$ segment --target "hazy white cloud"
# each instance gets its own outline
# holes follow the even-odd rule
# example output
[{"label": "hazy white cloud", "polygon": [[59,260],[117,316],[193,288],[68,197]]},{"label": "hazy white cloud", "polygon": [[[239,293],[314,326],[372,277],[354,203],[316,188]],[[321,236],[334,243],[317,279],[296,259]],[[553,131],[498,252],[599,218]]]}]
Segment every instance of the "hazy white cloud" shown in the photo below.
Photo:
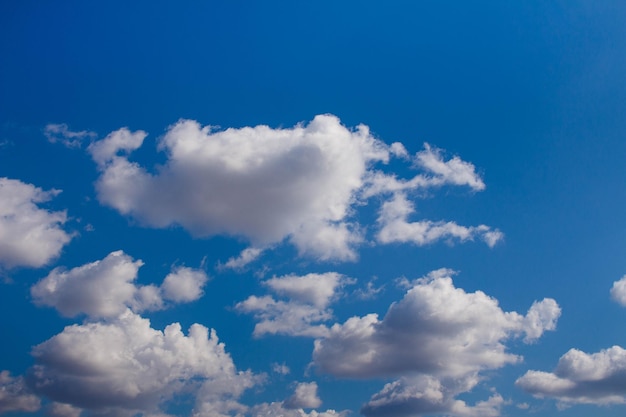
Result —
[{"label": "hazy white cloud", "polygon": [[614,301],[623,306],[626,306],[626,275],[619,280],[614,282],[610,292],[611,297]]},{"label": "hazy white cloud", "polygon": [[[496,300],[479,291],[470,294],[454,286],[448,270],[440,270],[414,282],[402,300],[392,304],[382,320],[375,314],[350,318],[345,323],[332,325],[327,335],[315,341],[313,363],[320,371],[341,377],[359,378],[400,377],[373,397],[362,411],[368,415],[418,415],[423,413],[442,412],[461,415],[480,415],[477,404],[471,407],[460,403],[454,396],[472,390],[480,380],[482,371],[499,368],[507,364],[519,362],[522,357],[507,352],[505,340],[524,335],[524,342],[533,342],[546,330],[554,330],[561,310],[553,299],[547,299],[533,304],[526,315],[503,311]],[[497,410],[500,402],[497,396],[479,406]]]},{"label": "hazy white cloud", "polygon": [[274,277],[262,283],[276,294],[289,298],[284,301],[275,299],[270,295],[259,297],[253,296],[235,305],[236,311],[253,314],[257,322],[255,326],[254,335],[258,337],[267,334],[284,334],[296,336],[308,336],[319,337],[325,335],[329,329],[322,323],[332,319],[332,312],[328,307],[329,303],[337,297],[341,288],[345,285],[351,284],[355,281],[335,272],[320,274],[308,274],[304,276],[289,275],[281,277]]},{"label": "hazy white cloud", "polygon": [[463,242],[480,238],[491,248],[503,238],[503,234],[498,230],[485,225],[467,227],[459,225],[454,222],[435,222],[428,220],[413,222],[407,220],[409,215],[415,212],[414,206],[403,193],[396,193],[393,198],[383,204],[377,220],[380,226],[376,239],[382,244],[395,243],[411,243],[421,246],[430,244],[443,239],[448,242]]},{"label": "hazy white cloud", "polygon": [[553,372],[546,372],[530,370],[516,381],[516,385],[535,396],[541,398],[547,397],[556,399],[563,405],[580,404],[578,403],[602,405],[626,403],[626,350],[617,345],[596,353],[589,354],[576,349],[571,349],[561,357]]},{"label": "hazy white cloud", "polygon": [[272,363],[272,371],[281,375],[287,375],[291,372],[289,367],[284,363],[280,364],[276,363]]},{"label": "hazy white cloud", "polygon": [[[187,336],[182,332],[179,324],[175,323],[167,326],[164,331],[152,329],[149,320],[127,311],[111,322],[97,322],[68,326],[61,333],[34,347],[32,352],[36,362],[29,374],[30,385],[38,393],[54,401],[102,414],[123,415],[132,415],[138,412],[147,413],[160,413],[160,406],[174,397],[183,398],[189,396],[195,399],[194,415],[226,415],[231,410],[245,409],[236,399],[247,388],[259,382],[259,378],[248,372],[238,372],[232,360],[213,331],[199,324],[191,325]],[[205,414],[208,401],[215,414]]]},{"label": "hazy white cloud", "polygon": [[203,271],[184,267],[175,268],[165,279],[160,288],[154,285],[139,286],[135,284],[139,269],[144,263],[140,260],[135,260],[122,251],[114,251],[103,259],[67,270],[57,267],[31,288],[31,294],[36,305],[54,307],[64,316],[71,317],[84,314],[92,318],[107,318],[116,317],[130,307],[137,312],[163,309],[165,299],[176,303],[194,301],[202,295],[202,288],[208,279]]},{"label": "hazy white cloud", "polygon": [[51,143],[61,143],[68,147],[80,147],[85,139],[89,139],[93,140],[97,137],[96,133],[88,131],[71,131],[68,126],[69,125],[62,123],[64,124],[48,124],[44,129],[44,134]]},{"label": "hazy white cloud", "polygon": [[12,377],[8,371],[4,370],[0,372],[0,413],[13,412],[33,412],[39,410],[40,406],[40,399],[27,388],[22,377]]},{"label": "hazy white cloud", "polygon": [[63,403],[53,402],[46,408],[47,414],[53,417],[80,417],[83,410],[77,407],[71,406],[73,405]]},{"label": "hazy white cloud", "polygon": [[59,193],[59,190],[44,191],[40,188],[14,179],[0,178],[0,267],[9,269],[20,266],[35,267],[42,267],[60,254],[62,248],[71,240],[72,236],[61,228],[67,219],[66,211],[53,212],[42,208],[37,205],[48,201]]},{"label": "hazy white cloud", "polygon": [[317,393],[318,387],[316,382],[303,382],[297,384],[294,391],[294,394],[284,401],[283,405],[288,409],[315,408],[321,406],[322,402]]}]

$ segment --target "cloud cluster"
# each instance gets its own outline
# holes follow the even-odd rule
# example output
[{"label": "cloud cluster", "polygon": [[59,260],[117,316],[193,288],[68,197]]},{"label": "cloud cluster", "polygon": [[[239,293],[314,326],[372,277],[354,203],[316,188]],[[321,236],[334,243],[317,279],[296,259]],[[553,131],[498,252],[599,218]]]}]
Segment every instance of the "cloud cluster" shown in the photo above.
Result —
[{"label": "cloud cluster", "polygon": [[626,350],[617,345],[596,353],[589,354],[576,349],[571,349],[559,359],[557,366],[553,372],[546,372],[530,370],[516,381],[516,385],[535,396],[541,398],[548,397],[557,399],[562,406],[580,403],[601,405],[626,403]]},{"label": "cloud cluster", "polygon": [[340,274],[333,272],[321,274],[312,273],[302,276],[289,275],[281,277],[274,277],[262,283],[276,294],[288,298],[284,300],[277,300],[272,296],[267,295],[262,297],[252,296],[245,300],[236,304],[235,309],[243,313],[253,314],[257,322],[254,331],[254,336],[258,337],[267,334],[283,334],[295,336],[306,336],[319,337],[327,334],[328,328],[322,323],[332,319],[332,312],[327,306],[337,297],[341,288],[345,285],[353,283],[354,281]]},{"label": "cloud cluster", "polygon": [[[402,144],[387,145],[371,135],[367,126],[360,125],[353,131],[342,125],[336,116],[319,115],[306,125],[276,129],[265,126],[234,128],[219,131],[190,120],[182,120],[170,127],[158,145],[167,155],[166,163],[154,170],[131,161],[128,156],[143,144],[146,134],[142,131],[133,132],[123,128],[92,144],[87,148],[101,172],[96,187],[100,202],[138,220],[145,225],[160,228],[178,224],[195,236],[228,235],[245,237],[252,245],[251,250],[227,261],[226,268],[239,268],[257,258],[261,249],[289,240],[301,253],[322,260],[356,260],[356,247],[365,240],[365,231],[355,217],[357,204],[378,194],[401,194],[405,199],[407,191],[446,185],[467,186],[478,192],[486,187],[473,165],[456,157],[445,162],[441,151],[427,145],[411,159]],[[454,230],[436,223],[428,226],[428,241],[451,237],[464,241],[479,235],[492,246],[502,234],[485,226]],[[373,168],[378,163],[387,163],[391,157],[400,157],[424,172],[409,180],[403,180]],[[386,230],[378,235],[381,243],[402,240]],[[389,225],[381,220],[383,229],[397,228],[400,220],[409,225],[404,217]],[[410,241],[418,242],[419,238],[413,232]]]},{"label": "cloud cluster", "polygon": [[[561,309],[553,299],[545,299],[533,304],[526,315],[503,311],[496,300],[479,291],[468,293],[454,286],[448,270],[440,270],[416,281],[399,302],[392,304],[382,320],[375,314],[350,318],[345,323],[333,325],[326,336],[315,341],[313,363],[320,371],[341,377],[357,378],[400,377],[394,382],[386,385],[362,410],[366,415],[416,415],[433,412],[445,412],[462,415],[472,415],[477,409],[460,403],[454,396],[471,390],[481,379],[480,372],[520,361],[521,357],[507,352],[504,342],[508,339],[524,335],[524,342],[534,342],[545,330],[554,330]],[[488,403],[495,407],[502,402],[495,396],[481,407]]]},{"label": "cloud cluster", "polygon": [[62,249],[73,237],[61,227],[67,222],[67,216],[65,211],[53,212],[40,207],[39,204],[48,201],[60,192],[59,190],[44,191],[36,186],[12,179],[0,178],[0,268],[8,269],[21,266],[34,267],[42,267],[59,255]]},{"label": "cloud cluster", "polygon": [[141,260],[136,261],[122,251],[114,251],[101,260],[70,269],[56,268],[31,288],[31,295],[36,305],[54,307],[65,317],[73,317],[84,314],[92,318],[112,318],[122,314],[128,307],[137,312],[164,309],[166,300],[177,303],[195,301],[203,294],[202,289],[207,280],[206,272],[185,267],[175,268],[165,279],[160,287],[153,285],[140,286],[135,284],[139,269],[143,264]]},{"label": "cloud cluster", "polygon": [[30,391],[26,386],[22,377],[12,377],[9,372],[5,370],[0,372],[0,414],[8,412],[33,412],[39,410],[40,406],[40,401],[38,397],[32,393]]},{"label": "cloud cluster", "polygon": [[[199,324],[192,325],[186,336],[178,323],[170,324],[162,331],[151,328],[149,321],[128,310],[115,319],[105,322],[94,322],[66,327],[61,333],[34,347],[32,353],[36,361],[28,376],[30,384],[37,393],[57,402],[96,412],[130,416],[136,413],[158,413],[160,405],[174,398],[184,398],[192,393],[196,398],[195,415],[227,415],[231,410],[246,409],[236,401],[244,390],[259,382],[258,378],[249,372],[238,372],[230,357],[214,332]],[[212,414],[203,413],[208,407],[212,410]]]}]

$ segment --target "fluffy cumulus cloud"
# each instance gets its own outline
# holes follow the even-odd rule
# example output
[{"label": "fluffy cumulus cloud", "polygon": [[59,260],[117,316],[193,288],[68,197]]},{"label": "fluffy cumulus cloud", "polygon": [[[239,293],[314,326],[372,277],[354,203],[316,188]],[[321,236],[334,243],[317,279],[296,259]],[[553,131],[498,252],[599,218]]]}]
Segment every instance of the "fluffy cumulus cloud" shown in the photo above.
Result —
[{"label": "fluffy cumulus cloud", "polygon": [[163,403],[175,398],[181,401],[189,396],[195,397],[193,414],[199,416],[226,416],[231,412],[246,409],[237,400],[243,391],[259,382],[259,378],[249,372],[237,371],[231,358],[213,331],[199,324],[192,325],[187,335],[183,333],[180,325],[174,322],[161,331],[152,328],[149,321],[128,310],[116,319],[108,322],[94,322],[66,327],[61,333],[34,347],[32,353],[36,361],[28,376],[29,384],[35,392],[56,402],[78,408],[98,413],[125,416],[131,416],[137,413],[158,414]]},{"label": "fluffy cumulus cloud", "polygon": [[355,281],[337,273],[330,272],[322,274],[311,273],[304,276],[289,275],[281,277],[275,277],[263,282],[265,286],[278,295],[286,297],[286,300],[278,300],[269,295],[259,297],[253,296],[235,305],[236,310],[243,313],[253,314],[257,322],[253,334],[257,337],[267,334],[283,334],[295,336],[308,336],[319,337],[327,334],[328,329],[323,323],[333,318],[332,311],[328,307],[331,301],[338,297],[343,286],[353,283]]},{"label": "fluffy cumulus cloud", "polygon": [[610,291],[611,298],[616,302],[623,306],[626,306],[626,275],[619,280],[614,282],[612,287]]},{"label": "fluffy cumulus cloud", "polygon": [[40,406],[40,399],[27,388],[22,377],[12,377],[9,372],[5,370],[0,372],[0,413],[13,412],[33,412],[39,410]]},{"label": "fluffy cumulus cloud", "polygon": [[[195,236],[209,236],[218,234],[241,236],[251,242],[254,248],[227,262],[226,267],[239,268],[258,257],[261,249],[287,240],[294,244],[301,255],[308,255],[321,260],[353,260],[357,258],[356,247],[366,239],[366,229],[360,226],[355,216],[357,204],[373,196],[445,185],[467,186],[476,191],[484,189],[485,185],[472,164],[455,157],[446,161],[441,151],[428,146],[411,158],[403,145],[396,143],[389,146],[371,135],[367,126],[361,125],[352,130],[344,127],[334,115],[319,115],[307,124],[300,124],[290,128],[273,128],[262,126],[217,130],[209,126],[203,127],[193,120],[182,120],[170,127],[159,143],[159,150],[164,151],[167,157],[165,164],[155,169],[144,167],[129,159],[130,153],[142,146],[146,133],[142,131],[132,132],[125,128],[111,133],[103,139],[92,143],[88,148],[101,173],[96,186],[100,202],[151,227],[182,226]],[[407,160],[424,172],[409,180],[398,179],[375,168],[376,163],[386,163],[392,156]],[[478,234],[490,243],[498,238],[481,225],[477,230],[465,231],[465,238],[446,229],[443,234],[466,240]]]},{"label": "fluffy cumulus cloud", "polygon": [[526,343],[534,342],[545,330],[554,330],[561,309],[553,299],[545,299],[533,304],[526,315],[502,310],[495,299],[481,292],[468,293],[454,286],[448,270],[441,270],[415,281],[402,300],[393,304],[381,320],[376,314],[350,318],[345,323],[333,325],[326,336],[316,340],[312,361],[320,371],[342,377],[358,378],[395,377],[399,379],[385,386],[362,410],[366,415],[418,415],[436,412],[460,415],[495,415],[502,402],[497,394],[487,401],[470,406],[456,399],[456,395],[472,390],[482,378],[481,371],[498,368],[521,360],[520,356],[508,352],[505,343],[508,339],[523,336]]},{"label": "fluffy cumulus cloud", "polygon": [[114,251],[103,259],[67,270],[57,267],[30,289],[33,300],[37,305],[55,307],[63,316],[72,317],[84,314],[92,318],[115,318],[131,307],[135,312],[164,309],[166,301],[178,302],[189,302],[198,299],[202,294],[202,289],[208,278],[203,271],[185,267],[175,268],[165,279],[160,287],[153,285],[140,286],[135,284],[139,269],[144,263],[140,260],[135,260],[122,251]]},{"label": "fluffy cumulus cloud", "polygon": [[541,398],[549,397],[557,399],[562,406],[581,403],[601,405],[626,403],[626,350],[617,345],[596,353],[589,354],[576,349],[572,349],[562,356],[553,372],[546,372],[531,370],[517,380],[516,385],[535,396]]},{"label": "fluffy cumulus cloud", "polygon": [[284,406],[289,409],[304,408],[318,408],[322,403],[321,399],[318,397],[317,392],[318,387],[316,382],[304,383],[297,384],[293,395],[284,401]]},{"label": "fluffy cumulus cloud", "polygon": [[44,191],[36,186],[12,179],[0,178],[0,268],[8,269],[21,266],[34,267],[42,267],[58,256],[65,245],[71,240],[72,236],[64,230],[63,226],[68,219],[65,211],[49,211],[38,205],[48,201],[60,192],[59,190]]}]

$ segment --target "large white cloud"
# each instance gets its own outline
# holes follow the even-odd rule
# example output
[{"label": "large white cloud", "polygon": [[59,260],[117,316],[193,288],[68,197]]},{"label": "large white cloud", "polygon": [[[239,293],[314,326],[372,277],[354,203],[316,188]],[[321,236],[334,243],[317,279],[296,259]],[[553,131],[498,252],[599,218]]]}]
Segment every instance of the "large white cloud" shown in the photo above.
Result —
[{"label": "large white cloud", "polygon": [[[68,326],[61,333],[34,347],[32,353],[36,361],[28,376],[30,385],[35,392],[57,402],[100,413],[131,416],[138,412],[147,413],[159,413],[161,405],[175,397],[181,399],[190,396],[195,398],[194,414],[211,416],[228,415],[233,410],[246,409],[236,401],[243,391],[259,382],[259,378],[250,373],[237,371],[231,358],[213,331],[199,324],[192,325],[186,336],[178,323],[171,324],[161,331],[152,328],[149,321],[128,310],[116,319],[108,322],[97,322]],[[205,412],[209,407],[211,412]]]},{"label": "large white cloud", "polygon": [[40,406],[40,399],[27,388],[22,377],[12,377],[8,371],[5,370],[0,372],[0,414],[8,412],[33,412],[39,410]]},{"label": "large white cloud", "polygon": [[371,135],[367,126],[361,125],[354,130],[346,129],[334,115],[319,115],[306,125],[275,129],[265,126],[234,128],[219,131],[209,126],[203,127],[191,120],[182,120],[170,127],[159,143],[159,149],[167,154],[166,163],[156,168],[143,167],[129,159],[128,154],[142,146],[146,133],[142,131],[132,132],[125,128],[111,133],[105,138],[91,144],[88,148],[101,173],[96,185],[99,201],[151,227],[165,227],[175,224],[183,227],[196,236],[209,236],[219,234],[245,237],[255,249],[229,261],[226,266],[238,268],[255,259],[262,249],[287,240],[294,244],[301,255],[309,255],[322,260],[353,260],[357,258],[356,247],[366,239],[366,228],[361,227],[355,215],[358,203],[375,195],[446,185],[467,186],[478,192],[486,187],[472,164],[455,157],[445,162],[441,151],[427,146],[413,157],[413,166],[424,171],[410,180],[403,180],[375,169],[375,163],[386,163],[393,155],[409,161],[408,153],[399,142],[388,146]]},{"label": "large white cloud", "polygon": [[114,251],[103,259],[67,270],[57,267],[30,289],[33,300],[37,305],[55,307],[63,316],[72,317],[83,314],[93,318],[115,318],[129,307],[137,312],[163,309],[165,300],[176,302],[189,302],[198,299],[202,294],[202,289],[208,278],[204,271],[183,267],[175,268],[165,279],[160,287],[153,285],[140,286],[135,284],[139,269],[144,263],[140,260],[134,260],[122,251]]},{"label": "large white cloud", "polygon": [[319,337],[327,334],[328,329],[323,323],[333,318],[332,311],[328,307],[329,303],[339,295],[340,288],[355,281],[335,272],[321,274],[312,273],[302,276],[289,275],[281,277],[275,277],[262,282],[273,292],[288,299],[286,300],[277,300],[268,295],[260,297],[252,296],[245,300],[236,304],[236,311],[253,314],[257,322],[254,331],[256,338],[265,334],[283,334],[295,336],[308,336]]},{"label": "large white cloud", "polygon": [[42,267],[58,256],[63,248],[73,237],[61,227],[67,222],[67,216],[65,211],[50,211],[40,207],[39,204],[48,201],[60,192],[59,190],[44,191],[40,188],[14,179],[0,178],[0,267],[9,269],[20,266],[35,267]]},{"label": "large white cloud", "polygon": [[[561,309],[553,299],[545,299],[533,304],[526,315],[503,311],[496,300],[479,291],[468,293],[454,286],[448,270],[439,270],[422,279],[417,280],[401,301],[392,304],[382,320],[375,314],[350,318],[345,323],[333,325],[327,335],[315,341],[313,363],[320,371],[342,377],[359,378],[400,377],[372,398],[362,411],[367,415],[417,415],[434,412],[472,416],[476,409],[459,402],[454,397],[460,393],[470,391],[482,379],[481,372],[520,361],[522,357],[508,352],[504,341],[523,335],[526,343],[534,342],[545,330],[554,330]],[[495,396],[486,403],[481,403],[483,408],[489,403],[492,410],[497,410],[500,403]]]},{"label": "large white cloud", "polygon": [[555,398],[563,405],[582,403],[599,405],[618,404],[626,403],[626,350],[619,346],[612,347],[592,354],[585,353],[577,349],[571,349],[561,357],[553,372],[546,372],[531,370],[517,380],[516,385],[537,397],[542,398],[546,397]]}]

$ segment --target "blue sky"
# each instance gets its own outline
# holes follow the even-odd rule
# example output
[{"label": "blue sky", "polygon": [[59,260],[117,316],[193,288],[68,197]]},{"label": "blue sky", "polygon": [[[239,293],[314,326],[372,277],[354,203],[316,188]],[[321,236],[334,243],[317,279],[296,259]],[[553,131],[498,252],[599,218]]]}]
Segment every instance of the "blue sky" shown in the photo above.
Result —
[{"label": "blue sky", "polygon": [[626,150],[626,6],[617,1],[439,2],[181,2],[4,2],[0,6],[0,298],[4,313],[0,325],[0,412],[10,416],[348,416],[613,416],[623,414],[626,401],[626,264],[625,260]]}]

